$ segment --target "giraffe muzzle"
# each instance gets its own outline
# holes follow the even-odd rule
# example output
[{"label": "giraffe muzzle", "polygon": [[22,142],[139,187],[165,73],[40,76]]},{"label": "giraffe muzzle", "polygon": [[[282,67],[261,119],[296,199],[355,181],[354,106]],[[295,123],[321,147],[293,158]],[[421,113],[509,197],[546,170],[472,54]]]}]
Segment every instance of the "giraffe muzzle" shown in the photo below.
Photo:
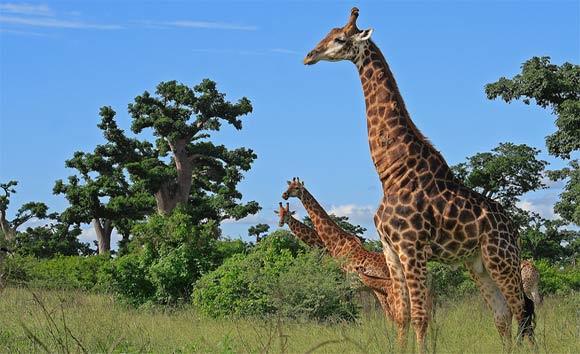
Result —
[{"label": "giraffe muzzle", "polygon": [[304,59],[303,63],[306,65],[312,65],[319,61],[318,57],[319,51],[317,50],[313,50],[309,52]]},{"label": "giraffe muzzle", "polygon": [[287,192],[284,192],[282,195],[282,197],[284,200],[288,200],[289,196]]}]

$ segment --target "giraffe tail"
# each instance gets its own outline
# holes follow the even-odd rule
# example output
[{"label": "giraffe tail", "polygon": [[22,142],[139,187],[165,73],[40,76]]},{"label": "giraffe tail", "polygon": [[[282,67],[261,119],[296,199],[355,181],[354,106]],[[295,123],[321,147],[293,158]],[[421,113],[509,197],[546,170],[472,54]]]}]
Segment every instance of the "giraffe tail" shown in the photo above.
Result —
[{"label": "giraffe tail", "polygon": [[533,343],[534,339],[534,329],[536,324],[535,317],[535,306],[533,301],[524,294],[524,315],[522,320],[519,324],[519,333],[523,336],[528,337]]}]

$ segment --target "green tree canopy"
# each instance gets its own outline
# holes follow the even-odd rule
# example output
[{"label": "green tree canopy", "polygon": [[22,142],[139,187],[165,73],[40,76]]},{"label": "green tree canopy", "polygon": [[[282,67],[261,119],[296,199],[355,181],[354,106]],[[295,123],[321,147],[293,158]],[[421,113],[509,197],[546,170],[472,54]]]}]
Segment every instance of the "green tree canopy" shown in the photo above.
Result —
[{"label": "green tree canopy", "polygon": [[270,227],[266,224],[261,223],[253,226],[249,227],[248,231],[248,235],[251,236],[255,236],[256,238],[256,244],[260,241],[261,237],[260,238],[261,234],[266,233],[268,232]]},{"label": "green tree canopy", "polygon": [[50,258],[59,255],[67,256],[80,255],[89,255],[95,253],[89,246],[89,244],[80,242],[78,238],[82,231],[78,225],[72,225],[61,222],[57,219],[47,225],[27,228],[24,232],[19,232],[16,237],[15,244],[15,252],[21,255],[28,255],[40,258]]},{"label": "green tree canopy", "polygon": [[[546,144],[550,154],[563,159],[570,159],[573,153],[580,149],[580,65],[572,64],[567,62],[559,66],[550,63],[550,57],[534,57],[522,64],[522,72],[509,79],[502,77],[497,82],[486,85],[485,89],[489,99],[500,97],[508,103],[514,100],[521,100],[527,105],[533,100],[538,105],[544,108],[550,108],[555,116],[556,131],[546,137]],[[560,201],[556,204],[555,209],[566,222],[580,225],[580,204],[578,200],[580,193],[580,173],[578,160],[569,161],[569,166],[559,171],[553,171],[548,175],[554,180],[569,179],[560,197]]]},{"label": "green tree canopy", "polygon": [[540,189],[545,187],[542,181],[543,173],[547,162],[538,158],[539,150],[524,144],[501,143],[490,152],[479,153],[467,158],[466,162],[452,166],[453,173],[467,186],[479,192],[485,196],[496,200],[509,210],[513,209],[522,195],[528,192]]},{"label": "green tree canopy", "polygon": [[536,214],[532,214],[530,220],[529,226],[524,229],[520,235],[522,243],[522,255],[524,258],[545,259],[549,261],[568,262],[573,260],[578,256],[580,249],[580,233],[576,230],[568,230],[561,228],[567,223],[562,220],[547,220],[540,217]]},{"label": "green tree canopy", "polygon": [[560,66],[550,63],[550,57],[534,57],[522,64],[522,72],[509,79],[502,77],[497,82],[486,85],[485,90],[489,99],[500,97],[508,103],[514,100],[521,100],[527,105],[533,100],[540,106],[544,108],[550,108],[556,117],[555,123],[557,128],[556,132],[546,137],[546,143],[550,154],[561,158],[568,159],[571,153],[580,149],[580,66],[566,62]]},{"label": "green tree canopy", "polygon": [[56,214],[48,214],[48,207],[43,202],[28,202],[22,205],[17,211],[15,216],[12,220],[8,220],[7,213],[11,194],[16,193],[15,188],[19,182],[12,180],[5,183],[0,183],[0,192],[4,192],[0,197],[0,230],[6,240],[11,241],[15,239],[17,233],[17,229],[22,225],[33,218],[44,219],[48,217],[54,217]]},{"label": "green tree canopy", "polygon": [[[124,227],[129,220],[139,220],[153,211],[154,200],[139,183],[130,183],[126,177],[124,165],[134,148],[128,153],[117,150],[115,154],[108,154],[115,149],[108,143],[96,147],[93,153],[75,152],[73,158],[65,162],[66,167],[75,169],[78,173],[68,177],[67,182],[57,180],[53,189],[54,194],[64,194],[70,205],[61,215],[64,222],[77,224],[84,223],[92,223],[97,236],[99,254],[105,254],[111,251],[111,234],[116,225],[122,232],[130,232]],[[110,111],[106,108],[102,108],[100,114],[104,121],[110,116]]]},{"label": "green tree canopy", "polygon": [[[244,204],[240,202],[242,195],[236,188],[243,177],[241,172],[249,170],[256,156],[252,150],[244,148],[229,149],[222,145],[217,145],[208,140],[212,131],[219,131],[224,122],[239,130],[243,127],[240,117],[252,112],[251,102],[245,97],[234,103],[227,101],[224,93],[218,91],[215,82],[207,79],[192,88],[174,81],[163,82],[158,85],[154,96],[146,91],[130,104],[128,109],[133,119],[131,128],[134,133],[140,133],[146,129],[150,129],[156,138],[155,145],[143,142],[127,164],[128,169],[134,179],[140,181],[147,190],[156,197],[158,213],[168,213],[180,203],[188,204],[193,208],[189,211],[197,215],[200,220],[223,220],[227,218],[238,219],[258,211],[260,206],[254,201]],[[122,152],[124,145],[135,146],[134,141],[115,131],[110,133],[107,126],[112,120],[111,116],[108,122],[102,122],[108,140]]]},{"label": "green tree canopy", "polygon": [[555,204],[554,209],[566,222],[580,225],[580,165],[578,160],[572,160],[567,168],[564,168],[560,170],[550,171],[548,173],[551,179],[556,180],[567,180],[563,191],[560,195],[560,200]]}]

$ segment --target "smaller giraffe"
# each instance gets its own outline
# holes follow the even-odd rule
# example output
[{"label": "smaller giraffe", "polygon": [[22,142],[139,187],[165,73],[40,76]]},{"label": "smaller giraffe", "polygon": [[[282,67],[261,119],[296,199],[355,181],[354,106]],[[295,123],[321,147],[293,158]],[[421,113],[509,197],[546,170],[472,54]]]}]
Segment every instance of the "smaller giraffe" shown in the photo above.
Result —
[{"label": "smaller giraffe", "polygon": [[523,260],[520,265],[521,276],[522,278],[522,283],[526,296],[531,299],[535,304],[537,306],[541,305],[543,301],[543,298],[540,294],[539,289],[539,285],[540,275],[538,270],[535,266],[532,261],[528,260]]},{"label": "smaller giraffe", "polygon": [[[395,315],[400,311],[394,311],[393,307],[399,305],[400,298],[392,291],[392,281],[389,268],[386,263],[383,253],[379,252],[370,252],[364,248],[359,238],[345,231],[338,225],[334,221],[307,190],[299,179],[294,178],[292,182],[288,181],[288,190],[281,196],[286,200],[290,197],[296,197],[301,200],[314,225],[314,231],[322,241],[330,256],[343,261],[342,266],[344,271],[357,274],[362,282],[373,291],[385,313],[385,315],[396,323],[398,330],[398,341],[404,348],[409,321],[408,317]],[[289,218],[295,219],[288,215],[289,211],[280,206],[281,223]]]},{"label": "smaller giraffe", "polygon": [[279,210],[274,212],[279,215],[279,227],[283,227],[285,223],[288,225],[293,234],[309,246],[316,248],[325,249],[325,245],[314,229],[306,225],[298,220],[293,216],[295,212],[289,210],[289,203],[286,204],[286,209],[280,201],[279,206]]}]

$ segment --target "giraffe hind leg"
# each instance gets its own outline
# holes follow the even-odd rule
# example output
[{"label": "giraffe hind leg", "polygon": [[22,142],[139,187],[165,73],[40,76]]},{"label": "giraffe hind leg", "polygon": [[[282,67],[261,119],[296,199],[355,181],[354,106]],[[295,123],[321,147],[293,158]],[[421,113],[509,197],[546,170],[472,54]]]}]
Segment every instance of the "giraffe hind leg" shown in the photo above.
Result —
[{"label": "giraffe hind leg", "polygon": [[485,302],[492,311],[494,317],[494,321],[505,348],[509,349],[511,345],[511,324],[512,314],[506,300],[501,292],[484,267],[480,257],[479,256],[472,261],[466,262],[466,266],[472,278],[475,282],[480,290]]},{"label": "giraffe hind leg", "polygon": [[[533,344],[534,342],[533,331],[535,323],[534,305],[533,301],[526,296],[523,289],[519,264],[520,262],[516,245],[507,244],[508,236],[502,234],[502,237],[487,239],[488,243],[482,247],[482,260],[491,278],[499,288],[505,298],[510,309],[518,323],[518,339],[525,337]],[[508,252],[504,252],[507,248]]]}]

